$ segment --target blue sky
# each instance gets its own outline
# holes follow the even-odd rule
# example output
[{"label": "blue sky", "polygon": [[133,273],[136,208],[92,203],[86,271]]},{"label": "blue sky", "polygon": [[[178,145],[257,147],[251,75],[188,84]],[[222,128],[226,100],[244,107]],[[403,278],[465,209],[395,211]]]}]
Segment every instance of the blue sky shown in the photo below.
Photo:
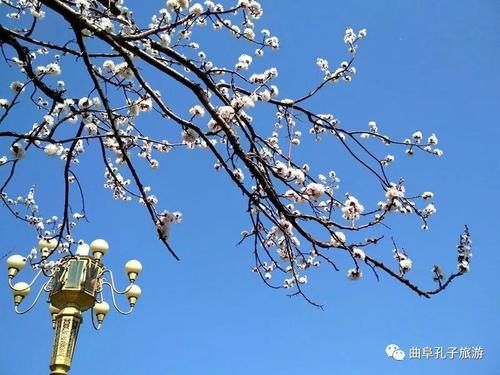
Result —
[{"label": "blue sky", "polygon": [[[416,220],[391,221],[391,235],[413,255],[414,267],[408,277],[430,287],[430,270],[437,259],[447,271],[454,270],[458,236],[466,222],[470,226],[474,242],[471,272],[453,283],[447,291],[427,301],[385,276],[377,283],[367,269],[365,278],[355,283],[347,281],[344,272],[322,272],[310,276],[309,294],[326,307],[324,311],[265,287],[251,271],[253,261],[250,245],[235,246],[241,230],[248,228],[244,202],[225,176],[212,172],[213,161],[202,153],[173,152],[164,157],[159,172],[145,174],[166,208],[183,211],[184,223],[172,228],[172,243],[183,261],[177,263],[157,241],[145,211],[135,204],[116,202],[102,188],[102,170],[95,170],[91,158],[82,159],[81,174],[86,191],[90,223],[79,226],[77,238],[106,238],[112,247],[104,262],[118,273],[121,284],[126,282],[121,268],[129,258],[139,258],[145,267],[137,282],[144,291],[133,315],[125,317],[111,311],[100,333],[93,330],[88,315],[81,329],[71,373],[211,375],[270,373],[278,375],[321,374],[488,374],[500,374],[499,344],[495,334],[500,328],[500,297],[495,276],[500,259],[496,241],[500,163],[497,154],[500,74],[498,70],[500,35],[500,3],[493,1],[316,1],[312,6],[300,1],[263,0],[265,16],[259,23],[280,37],[280,51],[266,54],[261,66],[277,66],[280,73],[277,82],[284,97],[300,95],[322,78],[315,64],[317,56],[327,58],[333,66],[347,57],[342,40],[345,27],[368,28],[368,37],[362,42],[356,63],[358,73],[351,83],[330,87],[311,105],[320,112],[330,111],[340,118],[344,127],[365,129],[369,120],[376,120],[383,132],[403,139],[417,129],[428,135],[436,131],[445,154],[440,160],[422,155],[409,161],[402,150],[391,150],[397,162],[390,171],[394,181],[402,175],[415,192],[433,190],[438,211],[428,231],[422,233]],[[10,292],[6,284],[0,288],[0,346],[0,374],[47,374],[52,337],[50,318],[45,304],[40,303],[32,313],[19,317],[13,313]],[[62,176],[57,160],[40,169],[35,160],[27,161],[14,185],[22,189],[37,180],[44,207],[59,207]],[[484,347],[486,356],[481,360],[394,360],[386,356],[383,349],[393,342],[406,351],[411,347]],[[378,187],[373,179],[361,180],[327,146],[310,144],[303,150],[306,158],[318,160],[319,167],[338,170],[347,191],[368,196]],[[32,230],[14,221],[4,211],[0,211],[0,249],[27,252],[35,243]],[[221,42],[206,47],[214,61],[234,61],[240,53],[253,51],[247,46],[234,50]],[[6,93],[13,76],[2,74],[0,93]],[[385,241],[377,251],[390,257],[391,245]],[[47,32],[56,34],[62,26],[50,22]],[[28,279],[29,271],[22,272],[18,279]],[[19,113],[15,121],[25,121]]]}]

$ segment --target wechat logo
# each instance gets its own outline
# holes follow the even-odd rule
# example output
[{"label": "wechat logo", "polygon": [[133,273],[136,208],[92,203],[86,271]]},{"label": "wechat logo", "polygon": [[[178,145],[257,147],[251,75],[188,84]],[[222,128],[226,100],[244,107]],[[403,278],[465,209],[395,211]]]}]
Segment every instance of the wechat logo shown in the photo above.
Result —
[{"label": "wechat logo", "polygon": [[398,361],[402,361],[405,357],[405,352],[399,348],[399,346],[395,344],[390,344],[386,347],[385,351],[388,357],[392,357],[394,359]]}]

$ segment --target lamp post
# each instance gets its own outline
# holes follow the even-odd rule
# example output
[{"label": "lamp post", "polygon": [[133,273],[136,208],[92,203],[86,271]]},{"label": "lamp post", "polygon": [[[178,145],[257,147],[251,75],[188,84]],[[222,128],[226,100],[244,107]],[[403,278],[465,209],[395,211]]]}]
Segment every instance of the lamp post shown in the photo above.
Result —
[{"label": "lamp post", "polygon": [[[103,256],[107,253],[109,247],[106,241],[98,239],[82,250],[78,250],[75,255],[66,255],[55,261],[47,261],[48,257],[56,251],[59,243],[54,239],[49,240],[42,239],[38,245],[42,260],[37,263],[32,263],[32,257],[28,257],[31,267],[37,272],[30,283],[20,282],[13,284],[13,280],[26,265],[28,259],[20,255],[14,255],[7,258],[8,280],[14,298],[15,310],[16,314],[25,314],[33,308],[44,291],[48,294],[49,311],[51,315],[54,332],[50,370],[50,375],[66,375],[70,369],[80,325],[83,321],[82,313],[91,309],[91,318],[93,325],[96,330],[100,329],[104,319],[110,308],[108,303],[104,301],[103,296],[104,287],[108,287],[110,292],[112,304],[119,313],[126,315],[132,312],[137,301],[141,294],[141,289],[134,283],[142,269],[141,263],[136,260],[131,260],[126,263],[125,270],[129,280],[129,284],[122,292],[115,287],[112,270],[106,268],[102,261]],[[19,309],[21,304],[30,291],[35,282],[42,274],[45,278],[32,303],[24,310]],[[116,294],[127,296],[129,303],[129,309],[125,311],[119,308],[116,302]]]}]

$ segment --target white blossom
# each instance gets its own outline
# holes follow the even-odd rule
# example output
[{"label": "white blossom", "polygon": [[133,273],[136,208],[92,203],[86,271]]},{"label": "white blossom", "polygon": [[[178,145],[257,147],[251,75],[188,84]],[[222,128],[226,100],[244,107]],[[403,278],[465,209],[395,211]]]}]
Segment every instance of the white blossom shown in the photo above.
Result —
[{"label": "white blossom", "polygon": [[254,40],[255,38],[255,33],[253,29],[248,27],[246,27],[243,32],[243,34],[247,39]]},{"label": "white blossom", "polygon": [[249,67],[253,60],[252,57],[246,54],[243,54],[238,58],[238,62],[235,67],[238,71],[238,69],[248,70]]},{"label": "white blossom", "polygon": [[200,3],[196,3],[188,9],[190,14],[200,15],[204,10],[203,11],[203,7]]},{"label": "white blossom", "polygon": [[133,72],[129,67],[127,62],[123,62],[115,65],[114,74],[122,78],[130,80],[133,76]]},{"label": "white blossom", "polygon": [[142,112],[148,112],[152,110],[153,106],[152,100],[150,97],[146,97],[148,98],[141,99],[137,102],[139,110]]},{"label": "white blossom", "polygon": [[188,8],[189,4],[189,0],[168,0],[166,3],[167,7],[175,11],[180,11],[184,9]]},{"label": "white blossom", "polygon": [[428,217],[436,213],[437,210],[436,210],[435,206],[431,203],[429,203],[424,209],[422,212],[422,215],[427,218]]},{"label": "white blossom", "polygon": [[46,66],[46,73],[52,75],[60,75],[61,73],[61,69],[59,64],[55,63],[51,63]]},{"label": "white blossom", "polygon": [[390,154],[385,157],[385,158],[381,160],[381,164],[384,166],[386,166],[391,163],[395,160],[395,157],[392,155]]},{"label": "white blossom", "polygon": [[364,206],[361,204],[359,202],[354,196],[348,194],[347,199],[344,203],[344,204],[342,208],[343,218],[350,221],[358,220],[360,216],[364,211]]},{"label": "white blossom", "polygon": [[115,63],[111,60],[105,60],[103,64],[103,68],[106,72],[110,73],[114,71],[115,69]]},{"label": "white blossom", "polygon": [[366,256],[363,250],[360,248],[355,247],[355,248],[352,249],[352,254],[354,258],[359,259],[362,261],[364,261],[366,257]]},{"label": "white blossom", "polygon": [[403,259],[401,259],[399,263],[400,266],[402,271],[405,272],[411,270],[413,264],[411,259],[407,258]]},{"label": "white blossom", "polygon": [[166,48],[170,45],[171,41],[171,38],[169,34],[167,33],[162,33],[158,36],[160,36],[160,45],[165,48]]},{"label": "white blossom", "polygon": [[9,88],[15,93],[18,93],[22,91],[23,89],[24,84],[22,82],[18,81],[14,81],[10,84]]},{"label": "white blossom", "polygon": [[241,183],[244,179],[244,175],[241,169],[239,168],[238,168],[233,171],[233,174],[237,181]]},{"label": "white blossom", "polygon": [[229,106],[220,106],[217,111],[221,118],[227,121],[231,120],[234,115],[235,111],[233,107]]},{"label": "white blossom", "polygon": [[318,200],[325,192],[325,187],[323,184],[317,183],[309,183],[306,187],[304,193],[308,195],[312,200]]},{"label": "white blossom", "polygon": [[459,272],[464,273],[469,272],[470,268],[470,265],[468,261],[464,260],[459,263],[458,264],[457,268]]},{"label": "white blossom", "polygon": [[196,105],[192,107],[191,107],[189,111],[189,112],[192,116],[203,117],[205,113],[205,109],[201,106],[200,105]]},{"label": "white blossom", "polygon": [[271,100],[271,93],[270,91],[266,89],[259,93],[259,97],[262,101],[267,102]]},{"label": "white blossom", "polygon": [[438,140],[437,136],[433,133],[432,134],[429,138],[428,136],[428,143],[432,145],[436,145],[438,144]]},{"label": "white blossom", "polygon": [[343,232],[337,231],[331,236],[329,243],[330,243],[332,247],[341,247],[345,244],[346,240],[346,236]]},{"label": "white blossom", "polygon": [[405,190],[403,185],[391,183],[389,187],[386,189],[386,193],[385,194],[389,202],[392,202],[394,199],[399,198],[404,196]]},{"label": "white blossom", "polygon": [[53,156],[57,155],[59,149],[57,145],[51,143],[45,146],[44,151],[48,156]]},{"label": "white blossom", "polygon": [[186,143],[193,143],[198,139],[198,135],[196,131],[194,129],[190,128],[188,129],[183,131],[182,134],[183,142]]},{"label": "white blossom", "polygon": [[368,126],[370,131],[376,133],[378,133],[378,129],[377,125],[375,121],[369,121]]},{"label": "white blossom", "polygon": [[17,142],[13,144],[10,149],[11,153],[15,159],[22,159],[25,155],[25,149]]},{"label": "white blossom", "polygon": [[434,149],[433,153],[437,156],[440,157],[443,155],[443,151],[440,149]]},{"label": "white blossom", "polygon": [[326,72],[327,72],[329,67],[328,65],[328,61],[322,58],[317,58],[317,59],[316,63],[318,67],[319,67],[321,71]]},{"label": "white blossom", "polygon": [[107,32],[111,32],[114,31],[114,26],[112,22],[109,18],[105,17],[101,17],[99,21],[98,26]]},{"label": "white blossom", "polygon": [[354,268],[348,269],[347,276],[349,279],[354,281],[360,279],[362,276],[362,271],[358,269]]},{"label": "white blossom", "polygon": [[277,37],[275,36],[273,36],[265,39],[265,44],[269,45],[272,49],[278,49],[279,47],[279,41]]},{"label": "white blossom", "polygon": [[400,272],[402,276],[407,272],[411,270],[413,264],[411,259],[403,252],[399,251],[398,249],[394,249],[393,251],[394,257],[399,264],[400,270]]},{"label": "white blossom", "polygon": [[93,104],[91,100],[90,99],[86,97],[82,97],[78,102],[78,106],[83,109],[85,109],[89,108]]},{"label": "white blossom", "polygon": [[435,195],[431,192],[426,192],[422,193],[421,197],[425,200],[432,199],[434,196]]},{"label": "white blossom", "polygon": [[421,139],[422,141],[423,136],[421,131],[417,131],[412,134],[412,137],[416,143],[420,143]]},{"label": "white blossom", "polygon": [[8,100],[4,98],[0,98],[0,108],[4,108],[4,109],[8,108],[10,104],[9,100]]},{"label": "white blossom", "polygon": [[30,11],[31,15],[36,18],[38,19],[42,19],[45,18],[45,11],[41,10],[42,9],[38,10],[34,8],[31,8]]}]

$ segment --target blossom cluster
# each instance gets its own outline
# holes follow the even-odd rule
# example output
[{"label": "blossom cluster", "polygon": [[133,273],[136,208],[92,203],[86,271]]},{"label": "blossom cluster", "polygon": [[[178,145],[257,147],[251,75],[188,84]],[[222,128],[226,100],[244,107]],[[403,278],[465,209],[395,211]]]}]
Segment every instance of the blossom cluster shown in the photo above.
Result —
[{"label": "blossom cluster", "polygon": [[[337,269],[334,260],[344,253],[354,264],[346,273],[350,280],[360,280],[365,265],[392,273],[390,269],[372,258],[370,250],[383,236],[360,239],[367,228],[384,230],[385,218],[399,214],[416,214],[425,230],[436,211],[433,192],[412,195],[402,179],[391,179],[389,166],[397,162],[395,153],[380,154],[358,139],[379,141],[387,145],[401,147],[408,156],[420,152],[443,156],[436,134],[424,135],[419,129],[402,141],[383,135],[377,122],[370,120],[367,128],[357,131],[349,129],[329,110],[319,113],[309,108],[309,100],[336,83],[352,81],[357,72],[354,64],[360,43],[367,35],[366,29],[346,28],[343,39],[347,50],[345,61],[333,62],[326,56],[315,59],[321,75],[315,86],[303,96],[290,98],[282,95],[276,66],[261,64],[268,51],[277,51],[282,41],[267,28],[256,26],[263,15],[263,6],[256,0],[228,0],[223,4],[212,1],[168,0],[145,23],[137,19],[123,1],[114,2],[82,0],[61,1],[9,0],[9,21],[19,26],[6,26],[7,60],[21,77],[9,83],[9,97],[0,98],[0,123],[22,103],[33,103],[40,116],[25,131],[8,133],[9,145],[0,156],[0,167],[8,173],[29,154],[41,151],[39,157],[59,158],[66,177],[64,217],[41,218],[34,200],[34,192],[12,200],[5,193],[9,180],[1,190],[2,200],[12,212],[36,228],[38,237],[57,238],[63,251],[87,246],[72,239],[76,223],[86,218],[85,208],[72,211],[74,200],[85,193],[77,178],[80,160],[89,154],[90,145],[95,145],[102,160],[103,186],[117,200],[138,202],[147,208],[160,239],[175,256],[169,245],[171,224],[181,223],[181,213],[158,209],[160,193],[143,182],[141,165],[157,171],[168,153],[175,149],[198,150],[214,160],[214,169],[224,172],[248,200],[248,213],[253,227],[243,233],[243,239],[253,238],[256,264],[254,269],[267,284],[294,291],[305,296],[302,289],[312,278],[310,271],[325,263]],[[343,187],[335,170],[318,170],[314,153],[303,152],[304,143],[327,140],[348,153],[361,169],[376,175],[382,187],[378,204],[367,199],[353,187]],[[204,28],[246,43],[224,62],[213,59],[206,39],[197,36]],[[64,13],[64,22],[79,26],[63,45],[44,40],[41,29],[47,12]],[[460,241],[458,271],[463,274],[469,269],[470,239],[467,233]],[[407,284],[405,277],[414,264],[404,251],[395,249],[393,255],[398,264],[400,279]],[[159,77],[168,77],[173,84],[161,93],[155,80],[147,80],[152,71]],[[80,88],[65,81],[77,67],[85,74]],[[187,105],[179,110],[172,99],[178,93],[173,85],[178,85]],[[264,118],[259,106],[273,109],[274,118]],[[30,212],[24,218],[16,209],[24,206]],[[32,34],[19,38],[32,23]],[[435,277],[442,281],[440,270],[434,269]],[[365,163],[365,159],[373,160],[375,167]]]}]

